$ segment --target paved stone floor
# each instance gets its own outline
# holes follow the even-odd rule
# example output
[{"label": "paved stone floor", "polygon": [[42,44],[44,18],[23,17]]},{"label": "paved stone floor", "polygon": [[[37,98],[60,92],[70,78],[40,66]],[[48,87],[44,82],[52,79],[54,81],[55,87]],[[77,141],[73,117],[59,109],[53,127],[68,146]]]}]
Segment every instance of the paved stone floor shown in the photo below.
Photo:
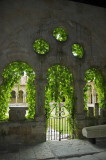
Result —
[{"label": "paved stone floor", "polygon": [[47,160],[60,160],[58,159],[65,160],[106,160],[106,138],[102,139],[97,139],[97,143],[95,145],[86,140],[76,140],[78,139],[64,141],[58,142],[60,141],[49,141],[42,143],[34,145],[26,145],[16,144],[4,146],[2,143],[0,146],[0,160]]}]

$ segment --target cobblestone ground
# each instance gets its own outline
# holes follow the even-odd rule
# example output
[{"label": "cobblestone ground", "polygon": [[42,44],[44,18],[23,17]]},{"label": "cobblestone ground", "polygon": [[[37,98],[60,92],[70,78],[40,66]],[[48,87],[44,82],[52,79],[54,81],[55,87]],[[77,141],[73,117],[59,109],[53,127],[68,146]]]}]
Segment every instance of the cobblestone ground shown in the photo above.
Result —
[{"label": "cobblestone ground", "polygon": [[64,141],[58,142],[60,141],[49,141],[42,143],[34,145],[24,145],[18,144],[8,145],[6,146],[0,145],[0,160],[47,160],[60,160],[58,159],[65,160],[106,160],[106,138],[102,139],[97,139],[97,143],[95,145],[86,140],[76,140],[78,139]]}]

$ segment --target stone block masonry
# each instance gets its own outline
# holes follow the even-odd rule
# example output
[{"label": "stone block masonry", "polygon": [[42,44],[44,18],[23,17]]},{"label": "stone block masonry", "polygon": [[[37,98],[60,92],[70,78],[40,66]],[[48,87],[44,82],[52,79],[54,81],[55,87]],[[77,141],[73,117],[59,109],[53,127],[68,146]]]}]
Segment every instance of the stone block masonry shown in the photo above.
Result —
[{"label": "stone block masonry", "polygon": [[24,143],[22,144],[28,143],[26,144],[30,143],[34,143],[47,141],[45,139],[46,136],[45,127],[45,126],[44,122],[28,121],[21,121],[19,122],[4,122],[0,123],[0,144],[5,144],[20,143]]}]

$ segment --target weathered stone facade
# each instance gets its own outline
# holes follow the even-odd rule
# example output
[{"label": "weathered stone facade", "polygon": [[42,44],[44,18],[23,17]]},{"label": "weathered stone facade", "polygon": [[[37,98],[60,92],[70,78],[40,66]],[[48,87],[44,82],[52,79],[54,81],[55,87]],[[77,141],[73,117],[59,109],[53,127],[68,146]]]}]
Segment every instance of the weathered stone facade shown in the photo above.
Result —
[{"label": "weathered stone facade", "polygon": [[[84,78],[85,71],[91,67],[98,67],[103,75],[106,82],[106,44],[105,46],[106,38],[106,10],[103,8],[82,4],[77,3],[66,0],[50,0],[52,1],[44,0],[14,0],[2,0],[0,3],[0,84],[2,84],[3,80],[1,75],[5,67],[12,62],[16,61],[20,61],[25,62],[32,67],[36,74],[36,78],[35,82],[36,88],[36,111],[35,120],[32,122],[19,122],[15,123],[9,122],[0,124],[0,143],[5,142],[16,142],[17,140],[24,143],[24,139],[28,144],[28,142],[45,141],[46,133],[46,124],[44,110],[44,103],[45,87],[47,83],[46,75],[49,67],[57,64],[66,66],[70,71],[73,75],[74,81],[74,86],[76,101],[75,107],[76,111],[76,120],[79,127],[79,136],[82,128],[86,126],[86,116],[84,111],[83,96],[83,89],[85,85]],[[47,41],[50,45],[50,52],[44,55],[39,55],[35,53],[33,49],[32,44],[36,39],[43,39]],[[65,42],[60,42],[56,41],[52,34],[53,29],[60,26],[66,29],[68,33],[68,40]],[[82,59],[78,59],[72,55],[71,51],[71,47],[73,43],[79,43],[84,47],[85,55]]]}]

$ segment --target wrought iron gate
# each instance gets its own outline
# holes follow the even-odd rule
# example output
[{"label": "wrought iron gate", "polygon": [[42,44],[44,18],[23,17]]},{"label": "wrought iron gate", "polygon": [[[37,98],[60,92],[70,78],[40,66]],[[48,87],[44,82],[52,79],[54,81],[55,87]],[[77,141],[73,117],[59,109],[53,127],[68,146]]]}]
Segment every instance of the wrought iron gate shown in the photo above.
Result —
[{"label": "wrought iron gate", "polygon": [[64,106],[63,104],[62,106],[62,102],[61,104],[60,102],[58,106],[54,106],[51,112],[51,115],[49,119],[48,120],[48,125],[47,136],[47,140],[57,140],[61,141],[63,139],[68,139],[68,138],[70,135],[70,130],[69,119],[69,115],[66,113],[68,113]]}]

